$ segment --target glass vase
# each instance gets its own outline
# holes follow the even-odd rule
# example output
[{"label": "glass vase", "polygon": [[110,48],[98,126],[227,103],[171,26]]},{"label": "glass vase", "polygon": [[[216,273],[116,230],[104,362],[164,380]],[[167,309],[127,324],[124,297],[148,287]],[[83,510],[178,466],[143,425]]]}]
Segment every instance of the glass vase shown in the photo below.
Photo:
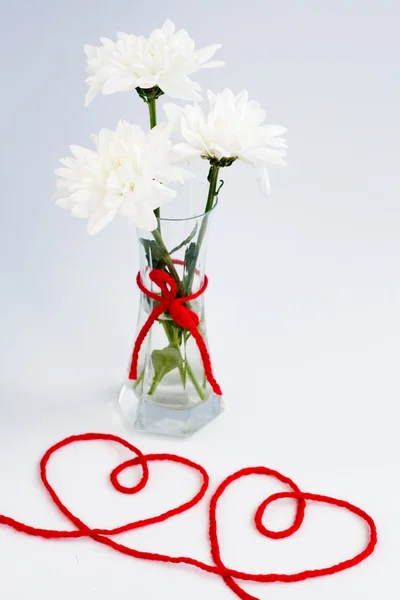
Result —
[{"label": "glass vase", "polygon": [[[137,283],[141,289],[138,322],[135,346],[128,372],[118,400],[125,416],[138,431],[165,435],[188,436],[207,424],[221,413],[223,408],[221,392],[215,379],[208,343],[204,305],[207,280],[205,272],[205,261],[209,228],[214,207],[206,213],[201,214],[200,206],[204,210],[207,193],[207,186],[191,184],[183,205],[193,214],[185,218],[178,218],[179,203],[174,204],[175,212],[157,219],[158,227],[152,232],[137,230],[140,267]],[[138,349],[139,338],[142,343]]]}]

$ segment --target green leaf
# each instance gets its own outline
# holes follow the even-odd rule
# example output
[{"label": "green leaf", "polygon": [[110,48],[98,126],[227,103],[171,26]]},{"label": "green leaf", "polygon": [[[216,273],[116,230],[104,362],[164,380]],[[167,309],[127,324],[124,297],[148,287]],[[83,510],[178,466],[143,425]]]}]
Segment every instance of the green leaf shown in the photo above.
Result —
[{"label": "green leaf", "polygon": [[190,273],[195,267],[197,259],[197,248],[196,243],[192,242],[193,243],[190,243],[185,252],[185,267],[187,272]]},{"label": "green leaf", "polygon": [[184,283],[186,292],[186,294],[190,294],[198,256],[197,244],[192,241],[186,249],[185,254],[185,266],[186,274]]},{"label": "green leaf", "polygon": [[151,357],[154,369],[154,381],[158,382],[168,373],[174,369],[180,367],[182,364],[183,360],[179,350],[175,347],[169,346],[161,350],[153,350]]},{"label": "green leaf", "polygon": [[194,228],[187,238],[177,246],[173,248],[170,252],[170,256],[171,255],[179,250],[186,245],[189,244],[196,234],[198,226],[197,222]]},{"label": "green leaf", "polygon": [[163,267],[165,263],[165,249],[158,245],[156,241],[143,238],[141,238],[140,241],[144,249],[147,263],[154,269],[159,269]]}]

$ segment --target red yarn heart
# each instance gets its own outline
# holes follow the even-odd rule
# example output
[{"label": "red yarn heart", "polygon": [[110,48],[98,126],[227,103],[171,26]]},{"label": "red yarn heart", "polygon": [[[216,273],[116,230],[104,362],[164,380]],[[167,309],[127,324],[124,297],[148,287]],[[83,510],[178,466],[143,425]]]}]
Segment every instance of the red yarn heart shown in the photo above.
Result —
[{"label": "red yarn heart", "polygon": [[[368,557],[373,551],[377,542],[376,526],[372,518],[361,509],[345,501],[322,495],[301,492],[292,480],[276,471],[263,467],[251,467],[242,469],[227,477],[219,486],[211,498],[209,509],[209,531],[210,547],[214,565],[209,565],[190,557],[176,557],[155,553],[140,551],[119,543],[109,537],[138,528],[164,521],[193,507],[203,498],[209,483],[209,476],[203,467],[188,459],[177,455],[164,453],[144,455],[140,450],[125,440],[112,434],[89,433],[68,437],[51,447],[44,455],[40,463],[40,471],[42,482],[56,506],[77,527],[74,531],[51,530],[33,527],[17,521],[9,517],[0,515],[0,523],[26,534],[47,539],[88,537],[121,553],[137,558],[162,562],[181,563],[193,566],[207,572],[221,576],[228,587],[242,600],[259,600],[245,592],[235,580],[266,582],[293,582],[332,574],[354,566]],[[270,538],[277,539],[287,537],[296,532],[302,524],[307,500],[329,504],[346,509],[364,520],[369,528],[369,541],[364,550],[354,557],[329,567],[303,571],[296,574],[252,574],[228,568],[222,561],[219,545],[216,511],[219,499],[230,484],[242,478],[254,474],[272,477],[289,486],[292,491],[273,494],[263,501],[257,510],[254,519],[258,532]],[[182,464],[198,471],[202,478],[199,490],[189,501],[156,516],[129,523],[113,529],[90,528],[71,512],[63,503],[49,482],[47,476],[47,466],[50,458],[57,450],[72,443],[93,440],[104,440],[116,442],[134,453],[135,457],[120,464],[110,473],[110,480],[115,489],[124,494],[135,494],[144,488],[149,477],[148,462],[155,461],[170,461]],[[262,520],[266,508],[273,502],[284,498],[291,498],[297,500],[297,509],[293,524],[284,531],[270,531],[263,525]],[[139,464],[143,470],[140,482],[131,487],[121,485],[117,477],[126,469]]]}]

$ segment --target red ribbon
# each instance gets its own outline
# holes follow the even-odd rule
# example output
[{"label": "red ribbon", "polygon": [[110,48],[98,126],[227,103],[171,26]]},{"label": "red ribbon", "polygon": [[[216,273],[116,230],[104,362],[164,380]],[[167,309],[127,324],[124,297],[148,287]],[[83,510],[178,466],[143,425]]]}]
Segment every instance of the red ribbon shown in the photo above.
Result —
[{"label": "red ribbon", "polygon": [[[25,534],[46,539],[69,539],[90,538],[96,542],[130,557],[172,564],[183,564],[195,567],[205,572],[222,577],[224,582],[240,600],[259,600],[259,597],[248,593],[242,588],[242,581],[271,583],[275,582],[290,583],[334,574],[359,564],[372,554],[377,543],[377,530],[373,519],[362,509],[346,501],[323,495],[303,492],[290,478],[272,469],[263,466],[243,468],[226,477],[212,494],[209,504],[209,525],[208,529],[209,541],[213,563],[209,564],[188,556],[173,556],[150,551],[143,551],[130,547],[113,539],[115,535],[165,521],[190,509],[197,505],[207,492],[209,481],[208,473],[202,466],[184,457],[175,454],[159,453],[143,454],[138,448],[116,435],[103,433],[88,433],[69,437],[53,445],[44,455],[40,463],[40,474],[42,482],[53,502],[61,512],[75,527],[70,530],[51,530],[32,526],[0,514],[0,524]],[[363,520],[367,528],[367,538],[364,549],[354,556],[330,566],[308,569],[295,573],[251,573],[229,567],[225,564],[221,555],[217,518],[220,499],[231,484],[254,475],[270,477],[288,486],[289,490],[272,494],[260,504],[254,517],[254,522],[259,533],[269,538],[276,539],[287,538],[299,530],[304,520],[306,501],[326,504],[344,509]],[[187,501],[160,514],[124,524],[112,529],[90,527],[66,506],[48,480],[47,467],[50,459],[60,449],[77,442],[94,441],[100,440],[110,441],[119,444],[132,452],[133,456],[113,469],[109,477],[114,488],[123,494],[135,494],[144,488],[149,478],[149,463],[155,461],[171,461],[197,471],[200,476],[200,484],[197,492]],[[295,501],[295,515],[292,525],[281,531],[269,530],[263,523],[264,511],[270,505],[279,499],[291,499]],[[121,484],[118,477],[124,470],[138,465],[142,470],[142,478],[131,486]]]},{"label": "red ribbon", "polygon": [[222,395],[222,392],[213,374],[210,357],[206,344],[198,328],[200,320],[197,314],[184,304],[196,299],[203,294],[207,287],[208,283],[208,279],[205,275],[204,283],[202,287],[194,294],[181,298],[177,298],[177,283],[168,273],[154,268],[150,273],[149,278],[161,289],[161,296],[149,290],[143,285],[139,271],[137,278],[137,285],[144,295],[159,303],[153,309],[139,333],[134,346],[129,375],[129,380],[136,380],[138,376],[137,370],[139,353],[142,345],[146,337],[154,323],[164,312],[169,311],[171,318],[176,324],[184,329],[188,330],[196,342],[202,359],[205,374],[215,394]]}]

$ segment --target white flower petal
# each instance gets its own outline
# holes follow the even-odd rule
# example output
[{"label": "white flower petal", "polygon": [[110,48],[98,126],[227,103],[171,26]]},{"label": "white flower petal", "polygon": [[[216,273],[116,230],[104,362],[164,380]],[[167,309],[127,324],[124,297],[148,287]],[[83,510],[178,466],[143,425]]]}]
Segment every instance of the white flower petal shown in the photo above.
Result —
[{"label": "white flower petal", "polygon": [[239,112],[243,114],[245,109],[248,102],[248,94],[247,90],[243,90],[237,95],[236,100],[236,108]]},{"label": "white flower petal", "polygon": [[181,121],[181,131],[182,135],[189,144],[195,148],[201,149],[201,136],[197,132],[193,130],[193,127],[191,127],[188,119],[184,117]]},{"label": "white flower petal", "polygon": [[211,90],[207,90],[207,95],[211,111],[214,108],[217,97]]},{"label": "white flower petal", "polygon": [[193,158],[199,156],[201,156],[202,152],[200,149],[194,147],[187,143],[179,143],[174,145],[173,150],[182,157],[188,159]]},{"label": "white flower petal", "polygon": [[158,85],[164,93],[173,97],[185,100],[198,100],[202,98],[195,90],[196,86],[186,75],[179,77],[168,74],[164,74],[159,77]]},{"label": "white flower petal", "polygon": [[163,108],[165,114],[168,121],[175,130],[180,124],[180,120],[182,116],[183,108],[173,103],[164,103]]},{"label": "white flower petal", "polygon": [[70,183],[68,180],[58,178],[57,180],[56,178],[56,187],[59,192],[60,190],[60,194],[63,190],[67,190],[69,189],[71,184]]},{"label": "white flower petal", "polygon": [[162,183],[170,181],[176,181],[182,184],[187,180],[195,178],[195,175],[183,168],[170,165],[168,165],[161,169],[157,173],[157,181]]},{"label": "white flower petal", "polygon": [[210,68],[221,65],[220,61],[208,61],[221,45],[212,45],[195,51],[195,44],[186,31],[182,30],[176,32],[174,24],[167,19],[162,27],[153,31],[148,38],[119,33],[115,42],[107,38],[101,38],[101,47],[85,46],[89,76],[87,80],[89,90],[85,100],[87,106],[98,93],[109,94],[120,91],[125,91],[138,87],[148,89],[157,85],[166,93],[180,99],[191,100],[201,99],[199,95],[200,87],[194,82],[189,80],[188,76],[203,67]]},{"label": "white flower petal", "polygon": [[176,197],[177,193],[176,191],[172,189],[157,181],[153,181],[153,187],[152,192],[147,201],[147,205],[153,209],[157,208],[166,203],[172,200]]},{"label": "white flower petal", "polygon": [[71,210],[71,214],[77,218],[86,219],[89,217],[90,213],[88,206],[82,204],[78,204],[73,206]]},{"label": "white flower petal", "polygon": [[242,153],[242,155],[245,159],[255,163],[258,162],[264,162],[275,165],[280,166],[285,166],[286,164],[283,158],[284,155],[282,151],[277,150],[270,148],[264,146],[247,151]]},{"label": "white flower petal", "polygon": [[72,209],[74,205],[73,201],[70,200],[70,198],[60,198],[56,200],[56,205],[61,208],[66,208],[64,209],[70,210]]},{"label": "white flower petal", "polygon": [[84,47],[84,51],[87,57],[90,58],[96,58],[97,56],[97,48],[93,46],[89,45],[86,44]]},{"label": "white flower petal", "polygon": [[[286,145],[284,138],[280,136],[286,132],[285,128],[275,125],[262,126],[266,113],[260,106],[258,102],[248,101],[248,93],[244,90],[235,96],[231,90],[226,89],[219,94],[207,91],[210,108],[209,114],[205,113],[198,105],[193,106],[189,105],[180,110],[181,116],[179,120],[182,135],[185,139],[184,143],[177,144],[172,151],[178,155],[189,160],[195,156],[220,160],[224,158],[232,158],[239,159],[252,164],[260,169],[260,176],[263,188],[268,190],[269,184],[268,175],[265,169],[265,164],[286,165],[284,160]],[[172,109],[170,113],[178,113],[177,109]]]},{"label": "white flower petal", "polygon": [[166,186],[163,181],[183,182],[191,176],[188,171],[174,164],[183,158],[178,156],[169,139],[172,127],[167,123],[161,123],[146,133],[137,125],[132,125],[125,121],[120,121],[115,131],[103,129],[93,139],[97,147],[96,152],[79,146],[70,146],[74,158],[63,159],[64,166],[57,169],[57,193],[55,197],[57,205],[70,211],[75,216],[88,219],[88,231],[92,234],[97,233],[119,213],[135,221],[138,215],[140,224],[149,228],[154,227],[154,216],[151,211],[176,197],[176,191]]},{"label": "white flower petal", "polygon": [[70,181],[77,181],[81,178],[80,173],[76,172],[75,170],[63,167],[62,167],[55,169],[55,171],[54,171],[57,176],[61,177]]},{"label": "white flower petal", "polygon": [[175,30],[175,26],[171,21],[167,19],[164,23],[161,29],[165,36],[165,37],[170,38],[174,34]]},{"label": "white flower petal", "polygon": [[207,68],[216,68],[225,66],[227,64],[223,61],[210,61],[206,63],[201,65],[201,67],[202,69]]},{"label": "white flower petal", "polygon": [[104,47],[109,49],[112,50],[114,45],[114,41],[113,43],[112,40],[111,40],[105,37],[101,37],[100,40]]},{"label": "white flower petal", "polygon": [[206,62],[214,55],[216,51],[222,47],[222,45],[220,44],[214,44],[206,47],[197,51],[196,54],[200,64],[202,64]]},{"label": "white flower petal", "polygon": [[122,204],[123,200],[123,196],[120,194],[115,194],[109,193],[104,199],[103,203],[105,207],[109,209],[113,209],[117,210],[120,205]]},{"label": "white flower petal", "polygon": [[268,194],[270,193],[270,182],[268,172],[265,166],[264,165],[257,167],[256,171],[258,184],[260,189],[263,193]]},{"label": "white flower petal", "polygon": [[145,89],[150,89],[157,85],[158,81],[157,77],[153,75],[149,74],[138,78],[136,81],[136,86],[134,87],[139,87]]},{"label": "white flower petal", "polygon": [[128,217],[131,219],[135,218],[137,212],[136,203],[136,196],[133,192],[125,195],[123,202],[119,205],[118,213],[123,216]]},{"label": "white flower petal", "polygon": [[131,36],[123,32],[118,32],[117,35],[117,39],[124,42],[128,41]]},{"label": "white flower petal", "polygon": [[94,86],[90,86],[88,91],[85,97],[85,107],[88,107],[89,105],[93,100],[101,91],[101,89]]},{"label": "white flower petal", "polygon": [[136,82],[133,77],[128,75],[124,77],[117,77],[111,78],[106,80],[102,87],[102,93],[105,95],[109,95],[117,92],[130,90],[136,87]]},{"label": "white flower petal", "polygon": [[90,191],[87,189],[80,189],[73,192],[70,197],[74,202],[80,204],[88,202],[90,199]]},{"label": "white flower petal", "polygon": [[94,211],[90,216],[88,222],[88,233],[91,235],[97,234],[102,229],[113,220],[117,213],[113,210],[109,210],[105,208],[101,207]]},{"label": "white flower petal", "polygon": [[77,160],[82,160],[86,161],[89,165],[98,165],[98,159],[97,154],[93,151],[83,147],[76,145],[70,145],[69,148],[71,152]]},{"label": "white flower petal", "polygon": [[76,161],[75,159],[71,157],[67,157],[67,158],[60,159],[60,161],[59,162],[65,167],[69,169],[74,169],[76,165]]},{"label": "white flower petal", "polygon": [[224,158],[235,158],[235,154],[232,154],[232,151],[228,150],[229,149],[224,148],[218,144],[215,144],[214,147],[215,152],[215,156],[219,159]]},{"label": "white flower petal", "polygon": [[260,108],[259,103],[254,101],[250,101],[247,105],[246,110],[247,115],[246,116],[249,122],[253,127],[258,126],[265,120],[266,114],[264,110]]},{"label": "white flower petal", "polygon": [[145,205],[138,205],[135,220],[136,225],[141,229],[149,231],[154,231],[157,227],[157,220],[152,209]]},{"label": "white flower petal", "polygon": [[260,145],[266,145],[270,147],[280,149],[282,150],[282,154],[284,155],[287,148],[288,147],[284,138],[274,137],[276,138],[266,138],[260,137],[259,141]]},{"label": "white flower petal", "polygon": [[272,125],[266,125],[260,128],[261,130],[271,138],[284,135],[287,131],[287,128],[279,125],[274,125],[270,124]]}]

